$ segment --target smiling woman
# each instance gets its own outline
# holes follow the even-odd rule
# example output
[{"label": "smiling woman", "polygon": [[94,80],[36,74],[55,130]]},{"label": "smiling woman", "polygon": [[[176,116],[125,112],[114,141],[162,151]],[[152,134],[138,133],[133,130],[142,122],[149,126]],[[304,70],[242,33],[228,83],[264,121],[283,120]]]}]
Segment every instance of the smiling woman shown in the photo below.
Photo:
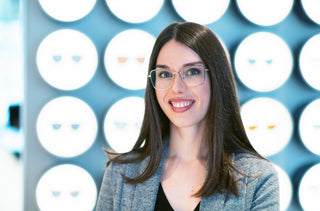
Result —
[{"label": "smiling woman", "polygon": [[[161,80],[157,79],[155,85],[157,100],[160,106],[163,111],[173,124],[172,126],[183,127],[190,127],[195,126],[202,129],[205,123],[204,118],[208,110],[210,95],[210,82],[208,77],[205,81],[205,77],[206,71],[202,61],[198,54],[185,45],[175,40],[171,40],[164,45],[160,51],[157,60],[157,66],[164,66],[174,70],[172,73],[180,73],[181,74],[173,74],[167,86],[161,85],[161,83],[165,84],[160,75]],[[200,141],[201,141],[201,135],[200,137],[196,134],[188,137]],[[157,87],[165,88],[167,89],[157,89]],[[195,71],[198,74],[190,74]],[[155,69],[158,71],[162,69]],[[180,69],[180,72],[176,71]]]},{"label": "smiling woman", "polygon": [[239,105],[231,65],[223,46],[215,34],[205,26],[189,22],[182,23],[172,23],[161,32],[156,41],[149,62],[149,76],[145,96],[145,112],[140,134],[132,150],[126,153],[117,153],[106,150],[109,160],[103,180],[97,205],[97,210],[271,210],[279,210],[279,191],[277,174],[272,164],[256,152],[248,140],[241,118]]}]

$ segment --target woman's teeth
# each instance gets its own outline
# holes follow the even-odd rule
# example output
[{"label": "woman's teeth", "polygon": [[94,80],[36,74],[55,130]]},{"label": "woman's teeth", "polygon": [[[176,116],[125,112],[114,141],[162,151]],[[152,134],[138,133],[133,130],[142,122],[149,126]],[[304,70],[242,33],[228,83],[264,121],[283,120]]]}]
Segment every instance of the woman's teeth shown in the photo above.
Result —
[{"label": "woman's teeth", "polygon": [[189,102],[171,102],[174,107],[179,108],[185,107],[190,105],[194,102],[191,101],[187,101]]}]

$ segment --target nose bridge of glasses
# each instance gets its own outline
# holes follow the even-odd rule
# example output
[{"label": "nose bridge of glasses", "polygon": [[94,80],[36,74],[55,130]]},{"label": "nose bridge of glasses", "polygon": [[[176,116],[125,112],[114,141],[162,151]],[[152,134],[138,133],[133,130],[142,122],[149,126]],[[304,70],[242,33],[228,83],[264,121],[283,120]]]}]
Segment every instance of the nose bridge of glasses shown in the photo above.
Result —
[{"label": "nose bridge of glasses", "polygon": [[185,74],[184,76],[183,70],[181,70],[178,72],[171,71],[173,72],[173,77],[174,75],[173,79],[174,81],[175,77],[176,74],[179,75],[182,80],[186,79],[185,78]]},{"label": "nose bridge of glasses", "polygon": [[[186,82],[185,81],[185,77],[183,73],[181,72],[183,71],[178,71],[180,72],[173,72],[173,75],[174,77],[172,78],[171,87],[178,87],[180,90],[182,86],[183,87],[187,86]],[[176,74],[179,76],[177,77],[175,77]]]}]

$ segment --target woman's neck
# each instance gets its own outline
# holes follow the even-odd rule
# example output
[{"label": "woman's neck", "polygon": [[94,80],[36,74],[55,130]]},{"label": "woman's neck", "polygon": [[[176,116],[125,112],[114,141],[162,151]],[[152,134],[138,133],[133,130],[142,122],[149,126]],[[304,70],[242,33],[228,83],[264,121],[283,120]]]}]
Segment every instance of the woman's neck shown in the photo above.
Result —
[{"label": "woman's neck", "polygon": [[170,128],[169,145],[168,157],[170,158],[174,158],[178,159],[182,161],[191,161],[197,159],[197,160],[201,160],[205,159],[207,151],[207,150],[204,143],[203,142],[204,127],[198,127],[196,126],[184,128],[179,128],[172,124],[171,124]]}]

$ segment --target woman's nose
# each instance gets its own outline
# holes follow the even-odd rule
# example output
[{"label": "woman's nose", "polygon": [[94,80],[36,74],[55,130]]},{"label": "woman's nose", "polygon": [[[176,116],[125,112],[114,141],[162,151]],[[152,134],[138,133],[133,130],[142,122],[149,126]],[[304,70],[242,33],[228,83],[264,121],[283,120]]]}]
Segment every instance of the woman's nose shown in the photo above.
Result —
[{"label": "woman's nose", "polygon": [[171,89],[173,90],[171,91],[178,92],[184,92],[187,88],[187,86],[182,78],[181,74],[177,73],[176,73],[174,77],[173,83]]}]

